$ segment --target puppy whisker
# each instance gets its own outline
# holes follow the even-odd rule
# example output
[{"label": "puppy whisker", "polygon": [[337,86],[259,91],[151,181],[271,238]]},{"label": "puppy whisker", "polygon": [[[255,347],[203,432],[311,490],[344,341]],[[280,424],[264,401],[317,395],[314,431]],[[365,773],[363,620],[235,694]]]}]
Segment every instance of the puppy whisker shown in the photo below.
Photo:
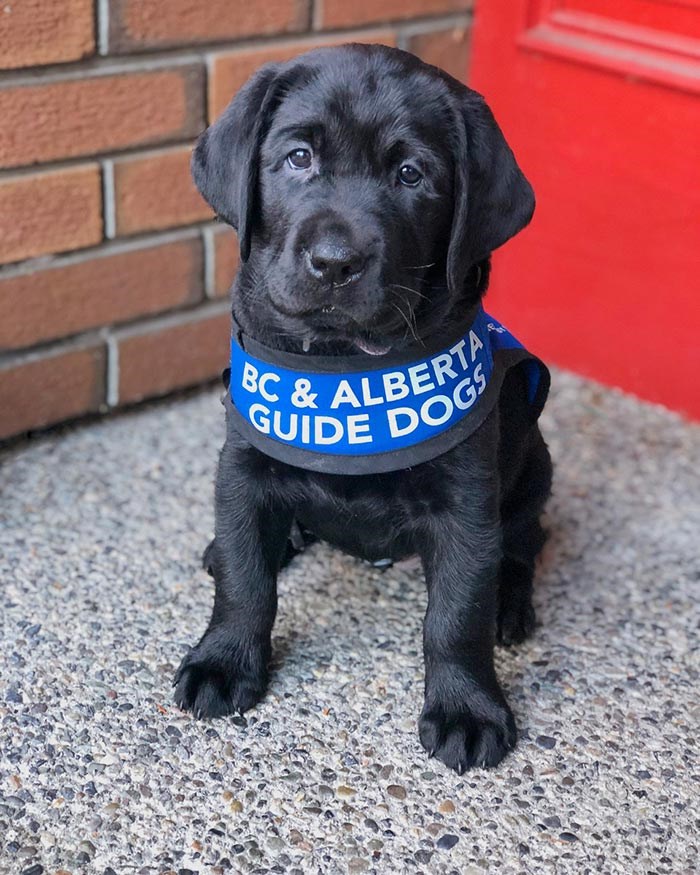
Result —
[{"label": "puppy whisker", "polygon": [[414,266],[407,266],[402,269],[406,270],[413,270],[426,269],[435,266],[436,262],[432,262],[427,264]]},{"label": "puppy whisker", "polygon": [[399,313],[406,324],[408,329],[417,343],[422,343],[416,332],[413,321],[409,319],[399,306],[393,302],[391,302],[392,307]]},{"label": "puppy whisker", "polygon": [[389,285],[388,287],[390,290],[397,289],[405,290],[417,295],[417,296],[426,300],[430,301],[430,298],[426,295],[411,287],[406,286],[399,284],[394,283]]}]

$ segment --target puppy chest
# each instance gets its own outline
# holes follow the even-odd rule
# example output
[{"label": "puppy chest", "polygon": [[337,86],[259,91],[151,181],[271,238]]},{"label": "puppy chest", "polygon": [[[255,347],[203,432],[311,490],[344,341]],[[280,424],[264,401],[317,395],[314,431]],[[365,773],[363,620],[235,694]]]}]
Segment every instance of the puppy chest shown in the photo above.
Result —
[{"label": "puppy chest", "polygon": [[300,523],[321,538],[355,555],[372,560],[388,557],[396,559],[418,551],[420,533],[429,521],[444,513],[451,503],[439,484],[435,483],[428,489],[423,487],[418,491],[399,476],[347,477],[332,478],[311,476],[305,479],[311,488],[304,489],[295,507],[295,514]]}]

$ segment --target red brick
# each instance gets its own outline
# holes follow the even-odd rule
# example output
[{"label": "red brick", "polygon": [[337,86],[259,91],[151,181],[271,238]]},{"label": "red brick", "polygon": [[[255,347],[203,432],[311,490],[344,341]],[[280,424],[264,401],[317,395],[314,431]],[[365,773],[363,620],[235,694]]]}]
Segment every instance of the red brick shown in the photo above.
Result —
[{"label": "red brick", "polygon": [[320,6],[317,15],[317,23],[319,27],[327,28],[356,27],[365,24],[418,17],[443,14],[468,9],[473,5],[471,0],[380,0],[355,0],[351,3],[346,0],[319,0]]},{"label": "red brick", "polygon": [[197,318],[198,314],[192,313],[192,322],[155,328],[150,331],[124,336],[119,341],[119,403],[130,403],[150,397],[166,394],[172,390],[205,382],[218,377],[227,364],[229,356],[230,316],[225,314]]},{"label": "red brick", "polygon": [[98,165],[92,164],[80,167],[11,177],[0,181],[0,264],[44,254],[82,248],[99,242],[102,238],[101,180]]},{"label": "red brick", "polygon": [[239,264],[239,247],[237,235],[233,229],[224,226],[221,230],[215,231],[213,235],[214,243],[214,295],[220,297],[227,296]]},{"label": "red brick", "polygon": [[441,68],[460,81],[466,81],[469,58],[470,44],[470,28],[466,25],[414,35],[409,42],[409,50],[427,62]]},{"label": "red brick", "polygon": [[375,30],[358,35],[321,36],[292,43],[286,42],[267,45],[263,48],[246,48],[214,55],[208,93],[208,105],[209,122],[213,121],[223,110],[237,91],[260,66],[269,62],[283,62],[291,59],[300,54],[319,47],[337,45],[352,41],[376,44],[380,43],[392,46],[396,45],[396,34],[390,30]]},{"label": "red brick", "polygon": [[202,244],[198,237],[190,239],[109,254],[81,258],[79,261],[0,279],[0,350],[21,348],[98,327],[126,321],[194,303],[203,296]]},{"label": "red brick", "polygon": [[94,0],[9,0],[0,9],[0,69],[8,69],[78,60],[94,53]]},{"label": "red brick", "polygon": [[75,350],[53,352],[37,360],[21,360],[0,366],[0,438],[5,438],[99,410],[104,401],[105,381],[105,352],[103,344]]},{"label": "red brick", "polygon": [[202,101],[204,90],[203,70],[198,64],[148,72],[117,74],[8,87],[0,91],[0,165],[9,167],[97,153],[134,146],[195,137],[204,126]]},{"label": "red brick", "polygon": [[147,230],[177,226],[212,219],[212,211],[199,194],[191,179],[190,166],[191,146],[172,150],[165,150],[147,155],[122,159],[114,162],[114,173],[117,234],[130,234]]},{"label": "red brick", "polygon": [[189,0],[112,0],[109,37],[110,52],[116,53],[133,51],[148,48],[158,48],[224,40],[238,39],[253,36],[305,30],[309,17],[309,0],[266,0],[260,3],[253,0],[209,0],[205,2],[193,2]]}]

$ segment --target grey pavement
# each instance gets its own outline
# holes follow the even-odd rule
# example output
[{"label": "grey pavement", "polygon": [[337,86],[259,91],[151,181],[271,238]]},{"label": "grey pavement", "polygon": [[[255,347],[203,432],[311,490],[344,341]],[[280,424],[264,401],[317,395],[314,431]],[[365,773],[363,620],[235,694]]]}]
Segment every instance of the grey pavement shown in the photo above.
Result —
[{"label": "grey pavement", "polygon": [[514,651],[498,650],[497,665],[520,728],[520,746],[498,769],[456,775],[425,755],[415,735],[422,690],[421,621],[426,599],[420,572],[411,562],[382,573],[320,544],[282,574],[272,684],[264,703],[245,717],[201,723],[174,708],[170,680],[181,657],[205,629],[214,588],[197,563],[212,530],[212,478],[223,433],[223,411],[213,390],[54,433],[4,452],[0,477],[0,873],[9,873],[343,873],[552,873],[558,875],[593,873],[695,873],[700,871],[697,737],[700,724],[698,637],[700,566],[700,429],[669,413],[557,371],[543,426],[556,463],[555,490],[547,512],[551,538],[542,560],[535,596],[540,624],[533,639]]}]

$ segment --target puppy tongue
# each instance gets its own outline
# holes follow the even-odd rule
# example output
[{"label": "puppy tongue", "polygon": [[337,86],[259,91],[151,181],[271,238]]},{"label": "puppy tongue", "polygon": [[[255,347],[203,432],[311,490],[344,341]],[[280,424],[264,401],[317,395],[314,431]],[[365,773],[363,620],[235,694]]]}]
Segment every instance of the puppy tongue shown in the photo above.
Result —
[{"label": "puppy tongue", "polygon": [[355,339],[354,342],[357,347],[362,351],[370,355],[377,356],[386,354],[391,348],[390,344],[380,345],[365,339]]}]

